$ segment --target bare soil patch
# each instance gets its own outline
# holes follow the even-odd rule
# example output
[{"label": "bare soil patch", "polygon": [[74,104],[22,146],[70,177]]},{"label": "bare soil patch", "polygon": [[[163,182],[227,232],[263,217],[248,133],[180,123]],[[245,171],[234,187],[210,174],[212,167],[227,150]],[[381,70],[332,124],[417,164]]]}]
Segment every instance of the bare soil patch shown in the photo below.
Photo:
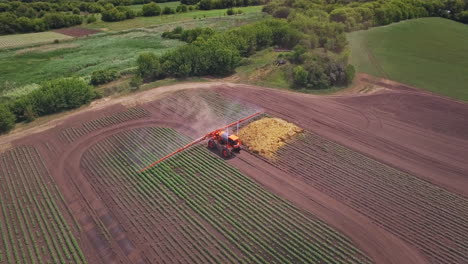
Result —
[{"label": "bare soil patch", "polygon": [[75,37],[80,37],[92,35],[101,32],[98,30],[89,29],[77,27],[73,27],[71,28],[67,28],[55,30],[53,31],[55,32],[70,36]]}]

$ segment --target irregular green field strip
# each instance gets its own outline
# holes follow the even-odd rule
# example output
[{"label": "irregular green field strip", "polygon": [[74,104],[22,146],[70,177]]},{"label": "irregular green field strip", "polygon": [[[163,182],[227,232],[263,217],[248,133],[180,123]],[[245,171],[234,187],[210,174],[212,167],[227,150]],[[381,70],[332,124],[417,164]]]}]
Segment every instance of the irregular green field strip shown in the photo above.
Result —
[{"label": "irregular green field strip", "polygon": [[[312,263],[322,261],[329,263],[370,263],[371,261],[352,245],[350,241],[310,215],[305,215],[282,199],[266,191],[235,169],[231,168],[221,159],[212,155],[202,146],[195,147],[170,159],[142,175],[137,174],[136,170],[141,168],[141,163],[149,163],[168,153],[170,149],[189,141],[189,139],[176,133],[172,129],[156,128],[144,128],[118,134],[105,141],[106,146],[98,150],[100,143],[93,149],[94,156],[108,161],[95,164],[94,173],[97,177],[112,174],[145,187],[147,195],[156,195],[163,187],[173,193],[177,200],[181,200],[225,237],[233,245],[244,254],[243,259],[249,263]],[[99,168],[101,163],[111,163],[114,173],[104,172]],[[87,157],[91,162],[94,157]],[[158,200],[162,197],[153,197]]]},{"label": "irregular green field strip", "polygon": [[0,49],[5,48],[11,48],[30,45],[42,43],[51,43],[55,40],[61,40],[72,39],[73,37],[58,33],[49,31],[51,32],[30,33],[24,34],[8,35],[0,36]]},{"label": "irregular green field strip", "polygon": [[134,66],[138,54],[144,52],[151,52],[159,54],[183,44],[181,41],[162,39],[160,35],[152,33],[140,31],[134,31],[116,34],[102,34],[82,39],[78,39],[72,42],[77,47],[60,49],[47,52],[30,52],[17,55],[16,51],[8,51],[0,52],[0,86],[7,82],[13,82],[18,86],[33,83],[38,83],[48,79],[70,76],[83,76],[90,75],[93,71],[103,69],[110,69],[123,70]]},{"label": "irregular green field strip", "polygon": [[2,190],[0,196],[4,225],[1,229],[4,246],[6,250],[6,258],[9,263],[71,263],[86,263],[85,258],[79,246],[57,204],[58,195],[55,188],[49,188],[47,184],[53,184],[46,168],[36,149],[29,147],[18,147],[0,155],[0,179]]},{"label": "irregular green field strip", "polygon": [[[139,28],[155,26],[168,23],[179,22],[190,20],[205,18],[222,17],[226,16],[227,9],[217,9],[215,10],[197,10],[184,13],[180,13],[169,15],[165,15],[150,17],[138,17],[134,19],[116,22],[100,22],[84,25],[82,26],[85,27],[95,29],[100,29],[112,31],[118,31]],[[260,13],[262,9],[262,6],[251,6],[245,7],[236,8],[242,10],[244,14],[236,16],[239,19],[241,19],[248,14],[253,13]]]},{"label": "irregular green field strip", "polygon": [[355,65],[359,71],[405,83],[453,98],[468,101],[468,26],[450,20],[439,18],[421,18],[397,23],[386,26],[373,28],[369,30],[354,32],[347,35],[351,45],[351,63]]}]

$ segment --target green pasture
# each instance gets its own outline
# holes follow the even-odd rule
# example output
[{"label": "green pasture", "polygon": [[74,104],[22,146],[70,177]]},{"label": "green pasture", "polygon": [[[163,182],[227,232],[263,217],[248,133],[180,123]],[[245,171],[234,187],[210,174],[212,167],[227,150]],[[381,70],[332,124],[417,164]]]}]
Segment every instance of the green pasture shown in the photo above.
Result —
[{"label": "green pasture", "polygon": [[397,23],[386,26],[373,28],[368,30],[355,32],[348,34],[351,51],[351,63],[355,65],[358,72],[363,72],[404,83],[457,99],[468,101],[468,25],[441,18],[421,18]]}]

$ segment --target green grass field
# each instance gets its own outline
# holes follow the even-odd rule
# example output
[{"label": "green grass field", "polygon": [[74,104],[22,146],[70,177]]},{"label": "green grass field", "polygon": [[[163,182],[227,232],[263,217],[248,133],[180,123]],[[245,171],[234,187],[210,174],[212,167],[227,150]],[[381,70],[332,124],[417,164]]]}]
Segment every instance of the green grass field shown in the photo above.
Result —
[{"label": "green grass field", "polygon": [[245,65],[236,68],[236,74],[234,79],[238,79],[242,82],[262,86],[277,88],[286,89],[290,88],[290,85],[284,73],[280,67],[286,67],[284,66],[276,66],[275,63],[280,53],[274,51],[270,48],[262,51],[260,51],[253,55],[248,59],[249,63]]},{"label": "green grass field", "polygon": [[183,44],[181,41],[162,39],[160,35],[149,32],[135,30],[116,34],[103,34],[88,38],[75,40],[72,42],[74,46],[70,48],[59,48],[51,51],[41,52],[40,48],[30,52],[22,53],[21,50],[12,50],[0,52],[0,84],[7,82],[12,82],[19,86],[32,83],[37,83],[49,79],[74,75],[83,76],[89,75],[95,70],[111,68],[118,70],[123,70],[135,66],[135,62],[138,55],[143,52],[148,52],[161,53]]},{"label": "green grass field", "polygon": [[24,46],[42,43],[51,43],[55,40],[59,40],[72,39],[73,37],[58,33],[50,31],[51,32],[30,33],[26,34],[22,34],[8,35],[0,36],[0,49],[5,48],[9,48],[19,46]]},{"label": "green grass field", "polygon": [[348,38],[351,48],[351,63],[355,65],[359,71],[405,83],[453,98],[468,101],[468,26],[450,20],[439,18],[424,18],[401,22],[387,26],[374,28],[366,31],[359,31],[348,34]]},{"label": "green grass field", "polygon": [[[156,26],[163,24],[177,22],[199,19],[217,17],[224,17],[226,13],[227,9],[218,9],[216,10],[197,10],[189,12],[183,13],[179,13],[171,15],[164,15],[152,17],[138,17],[134,19],[127,20],[118,22],[105,22],[101,21],[91,24],[83,25],[83,27],[94,29],[98,29],[106,31],[118,31],[137,28]],[[263,6],[250,6],[248,7],[244,7],[238,8],[245,13],[242,15],[234,16],[240,19],[247,14],[256,13],[260,13]]]}]

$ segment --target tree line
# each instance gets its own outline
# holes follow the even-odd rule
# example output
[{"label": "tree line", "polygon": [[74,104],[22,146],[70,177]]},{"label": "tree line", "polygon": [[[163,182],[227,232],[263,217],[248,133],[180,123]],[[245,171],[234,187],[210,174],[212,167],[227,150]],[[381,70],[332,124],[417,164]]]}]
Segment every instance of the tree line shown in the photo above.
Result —
[{"label": "tree line", "polygon": [[[85,16],[82,14],[96,14],[101,13],[103,21],[118,21],[133,18],[140,14],[125,6],[136,4],[146,4],[155,2],[150,0],[91,0],[85,1],[43,0],[41,1],[16,1],[0,2],[0,34],[26,33],[29,32],[40,32],[48,30],[74,26],[82,24],[85,20],[89,23],[96,21],[96,16]],[[158,2],[164,2],[164,0],[158,0]]]},{"label": "tree line", "polygon": [[318,3],[314,1],[307,2],[302,0],[273,0],[264,7],[264,11],[278,18],[284,18],[290,20],[294,20],[300,14],[323,21],[341,23],[346,32],[364,29],[375,26],[385,25],[403,20],[424,17],[434,16],[447,18],[462,22],[467,23],[467,19],[468,1],[462,0],[385,0],[363,1],[327,0],[323,3]]},{"label": "tree line", "polygon": [[[96,14],[100,13],[103,21],[109,22],[120,21],[134,18],[138,16],[156,16],[166,14],[173,14],[177,12],[185,12],[196,9],[206,10],[211,9],[231,8],[237,6],[242,6],[264,4],[266,0],[244,0],[240,1],[232,0],[222,0],[182,1],[180,5],[175,9],[168,7],[162,8],[155,3],[168,2],[165,0],[97,0],[77,1],[53,0],[31,1],[14,1],[0,2],[0,34],[11,34],[16,33],[39,32],[54,29],[79,25],[85,22],[91,23],[96,21],[96,16],[87,14]],[[141,11],[135,11],[126,6],[143,3],[143,7]]]},{"label": "tree line", "polygon": [[[208,75],[223,76],[232,73],[239,64],[243,57],[247,57],[253,54],[257,51],[273,46],[277,46],[285,48],[292,48],[298,43],[301,37],[301,33],[290,26],[286,21],[274,20],[268,20],[243,26],[220,33],[201,34],[188,45],[182,46],[165,54],[158,56],[152,53],[145,53],[140,55],[137,60],[138,70],[138,74],[143,78],[147,80],[162,79],[162,78],[171,77],[181,78],[191,76],[201,76]],[[209,30],[194,30],[186,32],[206,32]],[[181,34],[186,31],[175,30]]]}]

